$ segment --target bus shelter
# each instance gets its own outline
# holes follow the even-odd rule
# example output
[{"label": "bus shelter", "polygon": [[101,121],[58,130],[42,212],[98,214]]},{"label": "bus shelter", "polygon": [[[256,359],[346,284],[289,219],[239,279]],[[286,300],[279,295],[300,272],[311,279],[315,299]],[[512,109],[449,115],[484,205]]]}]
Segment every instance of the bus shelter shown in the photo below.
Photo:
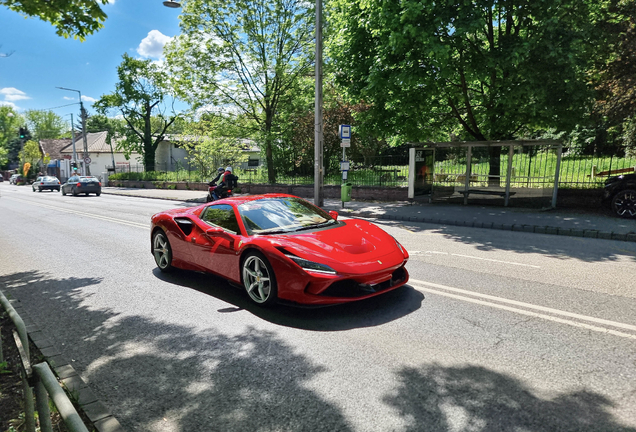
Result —
[{"label": "bus shelter", "polygon": [[[408,197],[412,200],[417,196],[428,196],[431,202],[438,192],[463,195],[463,203],[467,206],[469,196],[491,196],[503,198],[505,207],[509,205],[511,195],[532,195],[527,191],[545,191],[551,193],[551,207],[556,208],[562,152],[562,143],[555,140],[511,140],[506,141],[435,142],[431,143],[411,143],[409,159]],[[493,153],[498,156],[498,168],[494,174],[490,168]],[[499,147],[498,151],[492,152],[492,147]],[[505,168],[505,175],[500,174]]]}]

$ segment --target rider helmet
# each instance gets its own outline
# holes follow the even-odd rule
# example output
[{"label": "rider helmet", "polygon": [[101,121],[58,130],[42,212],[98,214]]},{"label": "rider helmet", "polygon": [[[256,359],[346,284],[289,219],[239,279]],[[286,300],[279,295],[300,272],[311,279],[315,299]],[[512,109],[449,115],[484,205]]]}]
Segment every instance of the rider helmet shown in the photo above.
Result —
[{"label": "rider helmet", "polygon": [[230,172],[231,174],[233,171],[233,170],[231,166],[227,166],[225,170]]},{"label": "rider helmet", "polygon": [[217,171],[218,173],[222,173],[226,170],[222,167],[219,167]]}]

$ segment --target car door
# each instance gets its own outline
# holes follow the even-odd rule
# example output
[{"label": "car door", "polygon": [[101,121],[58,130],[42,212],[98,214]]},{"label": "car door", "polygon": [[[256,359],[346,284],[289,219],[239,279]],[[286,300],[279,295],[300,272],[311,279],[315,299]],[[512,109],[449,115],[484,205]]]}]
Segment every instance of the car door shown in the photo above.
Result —
[{"label": "car door", "polygon": [[207,207],[201,212],[200,219],[196,220],[193,238],[190,244],[194,262],[201,267],[227,278],[238,280],[239,268],[237,251],[242,238],[237,218],[233,206],[226,204],[214,204]]}]

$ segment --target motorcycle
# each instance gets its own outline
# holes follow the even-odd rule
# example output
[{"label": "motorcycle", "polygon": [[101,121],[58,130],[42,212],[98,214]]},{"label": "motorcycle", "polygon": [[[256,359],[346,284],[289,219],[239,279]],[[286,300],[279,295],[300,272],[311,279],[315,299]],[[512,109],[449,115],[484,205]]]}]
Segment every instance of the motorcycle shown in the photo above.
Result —
[{"label": "motorcycle", "polygon": [[[206,198],[206,202],[211,202],[215,200],[215,198],[213,193],[218,187],[220,187],[215,184],[209,184],[208,193],[207,197]],[[223,199],[225,198],[232,197],[233,195],[232,190],[230,189],[225,189],[221,194],[219,199]]]}]

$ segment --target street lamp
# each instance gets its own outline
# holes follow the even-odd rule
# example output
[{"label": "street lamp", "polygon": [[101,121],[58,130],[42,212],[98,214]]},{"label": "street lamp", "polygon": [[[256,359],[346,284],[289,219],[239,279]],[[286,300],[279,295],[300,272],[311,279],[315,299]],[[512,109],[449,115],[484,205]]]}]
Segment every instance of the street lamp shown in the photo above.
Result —
[{"label": "street lamp", "polygon": [[81,96],[81,91],[73,89],[66,88],[60,87],[56,87],[56,88],[64,90],[78,92],[79,96],[80,110],[82,124],[82,128],[84,151],[84,162],[82,166],[84,167],[84,175],[91,175],[90,171],[90,167],[86,160],[88,160],[88,151],[86,131],[86,121],[87,115],[83,105],[83,102]]}]

